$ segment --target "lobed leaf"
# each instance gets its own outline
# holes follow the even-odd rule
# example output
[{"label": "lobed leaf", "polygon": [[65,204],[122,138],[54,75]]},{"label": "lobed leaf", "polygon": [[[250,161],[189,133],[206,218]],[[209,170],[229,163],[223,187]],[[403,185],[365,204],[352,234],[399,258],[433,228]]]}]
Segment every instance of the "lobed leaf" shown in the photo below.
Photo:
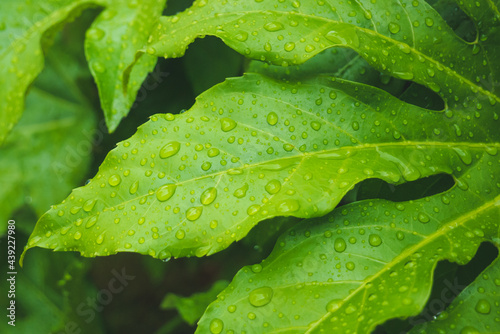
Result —
[{"label": "lobed leaf", "polygon": [[[475,165],[455,179],[457,183],[450,191],[413,201],[395,203],[384,200],[362,201],[337,208],[328,216],[303,221],[280,238],[270,256],[260,264],[244,267],[235,277],[232,282],[209,307],[199,323],[198,333],[240,332],[259,333],[368,333],[386,320],[396,317],[406,317],[418,314],[424,306],[432,288],[432,274],[438,261],[445,259],[463,264],[472,259],[480,243],[488,240],[499,247],[500,196],[498,192],[498,166],[500,162],[498,154],[482,153]],[[477,181],[467,190],[461,189],[459,183],[472,179]],[[456,329],[470,325],[466,317],[457,323],[451,318],[449,323],[456,323]],[[492,272],[489,290],[494,297],[493,281],[495,276]],[[499,330],[498,323],[489,322],[490,330]],[[430,333],[444,327],[437,324]],[[476,294],[478,300],[486,296]]]},{"label": "lobed leaf", "polygon": [[[107,255],[122,251],[132,251],[160,258],[213,254],[245,236],[250,229],[260,221],[277,216],[313,217],[327,214],[355,184],[367,178],[379,178],[391,183],[402,183],[431,175],[465,169],[476,160],[476,152],[496,149],[496,143],[490,143],[489,134],[496,124],[491,123],[488,128],[478,128],[476,124],[452,118],[464,133],[470,133],[471,140],[463,142],[453,126],[449,126],[447,113],[430,111],[406,104],[378,89],[329,77],[318,77],[299,84],[280,82],[255,74],[248,74],[242,78],[231,79],[201,95],[189,112],[179,115],[156,115],[132,137],[111,151],[90,184],[76,190],[60,205],[55,206],[40,219],[27,247],[39,246],[56,250],[76,250],[86,256]],[[424,124],[437,124],[433,130],[411,125],[416,114]]]}]

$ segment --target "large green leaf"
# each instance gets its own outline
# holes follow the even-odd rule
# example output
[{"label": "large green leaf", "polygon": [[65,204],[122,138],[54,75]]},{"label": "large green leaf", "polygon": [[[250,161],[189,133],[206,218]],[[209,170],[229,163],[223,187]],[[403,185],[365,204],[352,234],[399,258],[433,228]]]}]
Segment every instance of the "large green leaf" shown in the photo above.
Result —
[{"label": "large green leaf", "polygon": [[[128,140],[119,144],[106,158],[97,175],[87,186],[76,189],[64,203],[56,206],[41,218],[27,247],[39,246],[62,250],[78,250],[85,256],[106,255],[122,251],[133,251],[159,258],[213,254],[245,236],[250,229],[261,220],[281,215],[306,218],[325,214],[332,210],[346,192],[362,179],[379,178],[391,183],[400,183],[443,172],[448,173],[466,168],[475,160],[475,152],[497,149],[498,144],[489,145],[489,129],[478,128],[476,124],[455,118],[457,127],[473,138],[464,143],[454,127],[449,125],[448,113],[430,111],[406,104],[378,89],[327,77],[319,77],[299,84],[278,82],[256,74],[249,74],[242,78],[231,79],[200,96],[190,112],[179,115],[156,115]],[[411,125],[412,115],[417,115],[423,124],[435,124],[435,128],[425,129]]]},{"label": "large green leaf", "polygon": [[[207,310],[199,325],[198,332],[203,333],[240,332],[257,333],[368,333],[387,319],[417,315],[425,304],[432,288],[432,274],[438,261],[445,259],[463,264],[472,258],[481,242],[489,241],[500,247],[500,196],[498,192],[499,179],[498,166],[500,162],[498,154],[483,153],[469,170],[456,179],[456,185],[446,192],[418,200],[398,203],[382,200],[364,201],[337,208],[328,216],[302,222],[279,239],[272,254],[260,264],[244,267],[235,277],[230,285]],[[467,190],[461,189],[459,184],[472,179],[477,181]],[[494,272],[488,289],[492,295],[489,299],[494,304]],[[494,332],[500,329],[500,325],[491,319],[489,326]],[[465,326],[472,317],[461,320],[461,326]],[[443,327],[436,323],[434,332]],[[477,300],[486,298],[479,293]]]},{"label": "large green leaf", "polygon": [[61,52],[60,44],[49,53],[47,66],[34,85],[26,99],[26,109],[22,118],[9,135],[0,150],[0,182],[2,186],[0,190],[0,235],[4,232],[7,225],[7,220],[13,218],[12,214],[24,205],[31,206],[40,217],[51,205],[64,199],[71,190],[82,182],[89,166],[95,128],[96,124],[95,113],[76,82],[90,76],[86,71],[82,71],[78,63],[72,55]]},{"label": "large green leaf", "polygon": [[[88,33],[87,52],[92,71],[98,84],[108,127],[114,131],[120,119],[126,115],[145,76],[154,66],[154,59],[146,58],[138,62],[138,68],[131,72],[127,87],[122,85],[122,74],[124,67],[134,58],[126,53],[132,53],[141,45],[145,43],[149,35],[149,31],[163,8],[164,0],[133,1],[117,0],[50,0],[41,2],[10,0],[2,0],[0,6],[0,143],[6,138],[7,134],[21,117],[24,107],[24,97],[30,85],[42,70],[44,65],[44,52],[51,43],[52,37],[59,27],[78,16],[84,9],[97,6],[108,7],[96,21]],[[127,20],[131,25],[122,25],[123,20]]]}]

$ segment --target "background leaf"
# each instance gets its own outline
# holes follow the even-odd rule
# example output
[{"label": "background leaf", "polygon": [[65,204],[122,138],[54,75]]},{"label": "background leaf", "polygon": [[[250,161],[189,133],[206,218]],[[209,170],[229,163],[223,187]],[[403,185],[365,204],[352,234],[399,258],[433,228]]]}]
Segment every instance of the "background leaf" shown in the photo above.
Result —
[{"label": "background leaf", "polygon": [[82,89],[77,83],[89,78],[88,72],[81,69],[75,56],[69,53],[62,52],[60,45],[49,53],[47,60],[48,64],[40,77],[35,83],[26,101],[26,110],[21,120],[10,134],[0,150],[0,182],[2,186],[0,193],[0,234],[4,232],[7,225],[7,221],[15,211],[25,205],[33,207],[36,213],[40,215],[50,208],[50,205],[63,199],[73,188],[81,183],[89,168],[96,122],[94,111],[86,97],[83,96]]}]

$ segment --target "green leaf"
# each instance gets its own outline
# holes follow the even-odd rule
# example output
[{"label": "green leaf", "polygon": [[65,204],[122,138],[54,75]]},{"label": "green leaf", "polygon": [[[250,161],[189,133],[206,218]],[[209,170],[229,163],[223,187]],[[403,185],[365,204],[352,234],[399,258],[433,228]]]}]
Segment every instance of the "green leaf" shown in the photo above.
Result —
[{"label": "green leaf", "polygon": [[216,297],[220,292],[228,286],[229,281],[219,280],[214,283],[208,291],[199,293],[196,293],[189,297],[184,297],[171,293],[166,295],[161,304],[161,309],[177,309],[184,321],[193,326],[200,318],[203,314],[206,308]]},{"label": "green leaf", "polygon": [[152,71],[156,63],[156,57],[146,55],[139,60],[127,79],[127,84],[124,85],[123,71],[125,66],[134,60],[134,52],[146,43],[153,26],[165,7],[166,0],[131,1],[127,0],[108,0],[110,7],[102,12],[86,33],[85,48],[85,53],[88,60],[90,69],[98,87],[101,104],[109,130],[113,133],[121,119],[127,115],[135,100],[137,93],[148,73]]},{"label": "green leaf", "polygon": [[[44,53],[51,43],[53,34],[64,24],[75,19],[86,8],[97,6],[108,6],[89,31],[86,46],[87,57],[91,63],[91,69],[97,81],[108,126],[113,131],[116,127],[120,119],[126,115],[145,76],[154,67],[155,59],[148,57],[140,60],[136,69],[130,74],[129,85],[122,86],[123,68],[134,58],[131,54],[136,48],[146,43],[150,29],[163,8],[165,0],[151,0],[139,2],[120,0],[52,0],[35,3],[31,1],[3,0],[0,5],[0,143],[5,140],[8,133],[21,117],[24,107],[24,97],[29,87],[44,67]],[[133,26],[121,24],[126,18]]]},{"label": "green leaf", "polygon": [[[490,241],[499,246],[500,195],[494,189],[499,179],[498,168],[499,156],[483,153],[473,167],[456,179],[456,185],[446,192],[414,201],[396,203],[384,200],[362,201],[338,208],[325,217],[303,221],[279,239],[272,254],[260,264],[245,267],[237,274],[232,282],[209,307],[199,323],[198,333],[206,333],[215,328],[222,328],[227,331],[255,333],[368,333],[378,325],[391,318],[417,315],[424,306],[432,288],[432,274],[438,261],[445,259],[463,264],[471,260],[481,242]],[[477,181],[466,190],[460,188],[460,182],[473,179]],[[488,283],[493,286],[494,274]],[[490,329],[499,329],[497,324]],[[495,288],[488,288],[494,294]]]},{"label": "green leaf", "polygon": [[61,52],[61,46],[59,45],[48,54],[48,65],[35,83],[26,99],[26,109],[22,118],[9,135],[0,150],[0,182],[2,186],[0,193],[0,235],[4,232],[8,221],[15,211],[25,205],[31,206],[40,217],[52,204],[61,201],[76,186],[80,184],[89,167],[96,121],[94,113],[87,100],[83,97],[80,88],[75,83],[77,79],[84,79],[89,73],[79,71],[78,63],[72,55]]},{"label": "green leaf", "polygon": [[[106,158],[98,173],[87,186],[75,189],[68,199],[45,214],[38,223],[28,246],[50,247],[56,250],[77,250],[86,256],[107,255],[122,251],[132,251],[160,258],[213,254],[240,239],[259,221],[281,215],[305,218],[323,215],[330,211],[355,184],[367,178],[379,178],[391,183],[400,183],[439,173],[451,173],[454,167],[462,170],[476,160],[474,152],[484,151],[489,145],[486,131],[473,124],[456,119],[463,132],[472,134],[470,142],[462,142],[454,128],[442,122],[448,118],[441,112],[430,111],[406,104],[378,89],[327,77],[319,77],[299,84],[278,82],[256,74],[249,74],[242,78],[230,79],[200,96],[190,112],[179,115],[156,115],[128,140],[119,144]],[[421,129],[409,124],[413,114],[417,114],[422,122],[436,125],[435,129]],[[491,144],[491,151],[499,145]]]},{"label": "green leaf", "polygon": [[499,302],[500,272],[499,259],[497,258],[492,264],[481,273],[471,285],[467,286],[453,302],[447,310],[438,315],[436,319],[428,323],[422,324],[413,328],[409,333],[433,333],[443,329],[452,328],[461,329],[461,333],[490,333],[498,331],[500,327],[498,317],[500,311]]},{"label": "green leaf", "polygon": [[4,0],[0,2],[0,144],[4,141],[8,133],[21,117],[24,107],[24,97],[27,90],[30,85],[42,70],[44,65],[44,59],[43,52],[50,43],[53,35],[59,26],[75,18],[79,12],[95,3],[103,3],[98,1],[71,0],[45,1],[38,3],[32,3],[32,1]]}]

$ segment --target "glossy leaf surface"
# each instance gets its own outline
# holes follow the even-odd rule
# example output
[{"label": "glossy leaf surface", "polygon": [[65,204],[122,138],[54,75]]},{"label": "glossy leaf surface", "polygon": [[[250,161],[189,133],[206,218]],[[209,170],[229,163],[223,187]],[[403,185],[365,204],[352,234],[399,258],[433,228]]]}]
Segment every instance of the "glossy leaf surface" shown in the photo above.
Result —
[{"label": "glossy leaf surface", "polygon": [[[199,325],[198,332],[205,333],[216,327],[228,331],[254,333],[368,333],[389,318],[417,315],[425,304],[432,286],[432,273],[438,261],[445,259],[463,264],[472,258],[481,242],[490,241],[499,246],[500,196],[497,188],[499,156],[484,153],[469,171],[460,175],[455,186],[449,191],[419,200],[395,203],[383,200],[364,201],[337,208],[327,216],[302,222],[279,239],[272,254],[260,264],[245,267],[235,277],[230,285],[207,310]],[[491,296],[481,310],[486,314],[486,304],[490,304],[494,313],[498,287],[493,288],[496,276],[494,270],[488,282]],[[459,183],[469,179],[478,181],[468,189],[461,189]],[[465,319],[458,322],[457,329],[472,324]],[[500,327],[490,318],[489,329],[494,331]],[[485,300],[486,295],[474,294],[477,300]],[[436,324],[435,333],[445,325]]]}]

